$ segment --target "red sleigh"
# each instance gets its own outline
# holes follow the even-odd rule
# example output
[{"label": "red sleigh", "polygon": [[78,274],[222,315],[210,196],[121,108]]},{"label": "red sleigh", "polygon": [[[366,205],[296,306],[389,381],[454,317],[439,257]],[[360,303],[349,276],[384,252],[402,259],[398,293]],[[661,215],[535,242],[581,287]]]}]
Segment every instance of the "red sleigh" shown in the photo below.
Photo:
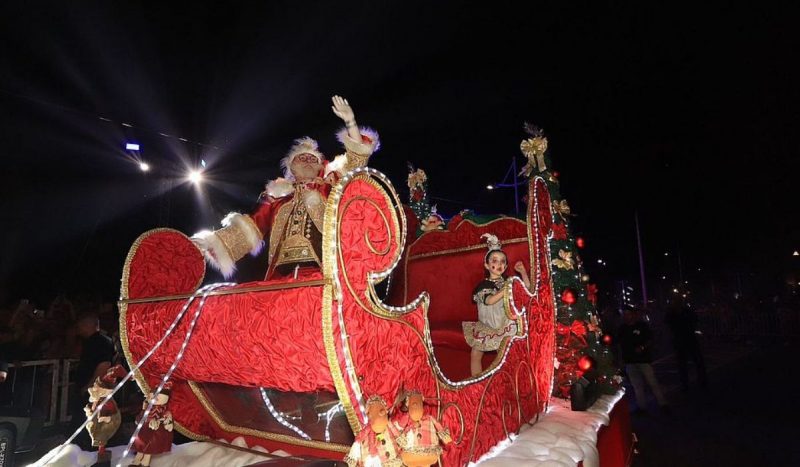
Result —
[{"label": "red sleigh", "polygon": [[[363,401],[375,393],[392,402],[402,387],[420,389],[429,399],[428,410],[450,430],[454,441],[443,453],[443,465],[462,465],[474,460],[543,411],[552,389],[554,342],[554,310],[548,247],[551,225],[550,196],[542,178],[530,179],[526,221],[505,216],[482,225],[463,219],[445,231],[429,232],[412,241],[406,232],[406,214],[389,180],[373,169],[358,169],[341,180],[328,197],[323,236],[323,271],[302,278],[244,283],[215,290],[193,300],[176,326],[135,376],[144,391],[155,388],[176,360],[199,306],[203,305],[178,365],[174,368],[171,407],[178,430],[195,440],[244,437],[250,445],[330,458],[342,458],[366,420]],[[124,268],[121,297],[121,337],[127,360],[133,366],[161,339],[205,278],[204,257],[186,236],[174,230],[160,229],[144,233],[132,246]],[[513,290],[506,302],[507,314],[518,322],[518,335],[506,340],[497,352],[486,354],[483,374],[469,379],[469,349],[461,332],[461,322],[478,319],[470,291],[481,278],[485,246],[479,236],[487,231],[499,236],[511,264],[519,259],[531,268],[531,292],[517,279],[506,285]]]}]

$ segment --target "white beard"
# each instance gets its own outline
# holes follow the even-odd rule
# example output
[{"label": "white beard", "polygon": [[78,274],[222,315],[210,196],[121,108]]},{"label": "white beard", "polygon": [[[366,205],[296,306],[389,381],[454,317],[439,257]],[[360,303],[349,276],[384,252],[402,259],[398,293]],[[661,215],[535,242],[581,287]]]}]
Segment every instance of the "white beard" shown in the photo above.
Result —
[{"label": "white beard", "polygon": [[312,189],[308,189],[303,192],[303,202],[308,211],[316,209],[324,202],[324,200],[320,192]]}]

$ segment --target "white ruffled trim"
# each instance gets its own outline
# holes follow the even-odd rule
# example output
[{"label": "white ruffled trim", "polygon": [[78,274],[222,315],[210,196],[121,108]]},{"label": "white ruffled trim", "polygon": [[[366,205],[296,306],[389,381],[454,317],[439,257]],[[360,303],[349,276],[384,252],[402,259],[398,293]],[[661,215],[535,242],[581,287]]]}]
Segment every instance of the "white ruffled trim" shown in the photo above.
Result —
[{"label": "white ruffled trim", "polygon": [[346,155],[342,154],[335,157],[333,161],[327,164],[325,168],[325,177],[332,173],[336,173],[340,175],[340,176],[344,176],[345,170],[347,163],[347,159]]},{"label": "white ruffled trim", "polygon": [[294,189],[293,183],[285,178],[277,178],[267,183],[265,190],[268,196],[275,198],[281,198],[293,193]]},{"label": "white ruffled trim", "polygon": [[235,212],[231,212],[223,219],[221,223],[224,228],[233,225],[239,227],[244,234],[247,242],[250,247],[250,255],[255,256],[260,252],[264,245],[263,235],[253,224],[252,220],[248,220],[246,216]]},{"label": "white ruffled trim", "polygon": [[230,278],[236,271],[235,262],[228,253],[224,245],[214,232],[205,230],[194,234],[192,238],[202,251],[207,260],[213,267],[221,272],[226,279]]},{"label": "white ruffled trim", "polygon": [[371,140],[371,143],[365,143],[362,141],[354,141],[349,135],[346,127],[340,130],[335,134],[340,143],[342,143],[347,150],[363,156],[369,156],[380,149],[380,140],[378,132],[368,127],[359,127],[360,134],[367,137]]},{"label": "white ruffled trim", "polygon": [[313,190],[305,190],[303,194],[303,200],[306,207],[310,209],[315,208],[325,202],[320,192]]},{"label": "white ruffled trim", "polygon": [[317,141],[307,136],[295,140],[293,145],[285,157],[281,159],[280,163],[284,173],[284,177],[289,180],[294,180],[294,176],[292,174],[290,169],[292,161],[297,155],[305,153],[314,154],[322,164],[327,158],[319,151]]}]

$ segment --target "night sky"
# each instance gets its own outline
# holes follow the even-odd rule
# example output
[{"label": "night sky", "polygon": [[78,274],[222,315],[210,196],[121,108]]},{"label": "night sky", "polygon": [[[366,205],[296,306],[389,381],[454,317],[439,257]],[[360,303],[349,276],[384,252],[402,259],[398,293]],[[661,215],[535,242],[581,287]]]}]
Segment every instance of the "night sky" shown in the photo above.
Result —
[{"label": "night sky", "polygon": [[[499,182],[518,153],[524,120],[544,128],[556,170],[561,173],[561,189],[576,214],[571,226],[588,241],[584,256],[589,272],[601,282],[622,279],[639,282],[633,213],[639,213],[649,281],[676,280],[678,253],[685,278],[758,284],[766,290],[781,285],[793,267],[791,253],[800,247],[797,195],[800,92],[797,65],[798,36],[794,11],[766,7],[638,2],[562,2],[556,7],[525,2],[482,2],[477,6],[438,2],[217,2],[212,6],[166,2],[3,2],[0,6],[0,172],[0,283],[13,298],[29,295],[44,300],[59,292],[96,292],[115,299],[125,254],[136,236],[149,229],[165,225],[190,233],[213,226],[230,210],[250,210],[266,181],[278,175],[278,162],[295,137],[313,136],[329,156],[340,150],[333,135],[342,123],[330,112],[330,95],[347,96],[359,122],[380,131],[383,147],[369,165],[387,174],[404,197],[407,161],[427,171],[433,200],[447,218],[469,206],[479,213],[514,212],[510,190],[486,191],[485,185]],[[211,182],[200,192],[182,181],[185,169],[204,159]],[[143,175],[123,149],[127,139],[142,143],[142,156],[154,169]],[[609,266],[598,270],[596,258],[604,258]]]}]

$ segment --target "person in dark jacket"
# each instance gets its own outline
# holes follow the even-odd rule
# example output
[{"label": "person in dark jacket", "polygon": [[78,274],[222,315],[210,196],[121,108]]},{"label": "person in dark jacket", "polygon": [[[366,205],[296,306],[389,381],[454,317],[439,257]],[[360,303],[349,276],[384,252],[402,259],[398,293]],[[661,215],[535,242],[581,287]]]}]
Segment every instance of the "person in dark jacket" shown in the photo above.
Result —
[{"label": "person in dark jacket", "polygon": [[700,387],[706,387],[707,380],[704,360],[698,339],[697,322],[697,316],[690,306],[682,300],[678,299],[671,303],[667,310],[665,318],[666,323],[671,332],[678,366],[682,389],[688,392],[689,386],[688,363],[690,359],[694,362],[698,381]]},{"label": "person in dark jacket", "polygon": [[630,382],[633,387],[637,405],[637,413],[645,412],[647,405],[647,398],[645,390],[645,382],[646,382],[663,412],[668,412],[668,405],[652,367],[652,332],[649,326],[642,318],[641,313],[637,310],[630,308],[623,312],[623,322],[617,330],[617,339],[621,352],[621,358]]}]

